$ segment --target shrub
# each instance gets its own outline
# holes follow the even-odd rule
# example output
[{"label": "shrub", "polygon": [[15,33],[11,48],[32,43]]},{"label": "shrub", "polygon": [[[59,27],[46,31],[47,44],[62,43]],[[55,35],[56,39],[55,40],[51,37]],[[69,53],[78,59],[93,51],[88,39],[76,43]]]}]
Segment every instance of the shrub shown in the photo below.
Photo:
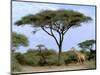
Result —
[{"label": "shrub", "polygon": [[24,65],[26,64],[26,60],[23,54],[19,53],[16,53],[15,57],[17,60],[19,64]]},{"label": "shrub", "polygon": [[35,66],[37,66],[38,65],[39,57],[40,56],[36,55],[37,54],[33,52],[29,52],[24,54],[25,60],[26,65]]},{"label": "shrub", "polygon": [[95,53],[90,53],[88,59],[89,60],[95,60],[96,58],[96,53],[94,52]]},{"label": "shrub", "polygon": [[36,54],[41,57],[40,58],[38,62],[38,65],[43,66],[48,66],[54,63],[55,62],[49,62],[51,61],[51,57],[52,58],[52,60],[56,57],[53,57],[53,59],[52,56],[53,56],[57,53],[53,50],[42,50],[41,53]]},{"label": "shrub", "polygon": [[57,61],[52,60],[48,60],[50,61],[47,61],[46,65],[49,66],[56,66],[57,65]]},{"label": "shrub", "polygon": [[26,65],[34,66],[35,63],[32,58],[26,58],[26,62],[25,60]]},{"label": "shrub", "polygon": [[38,63],[39,66],[45,66],[47,62],[45,61],[47,60],[41,59],[40,59]]},{"label": "shrub", "polygon": [[12,54],[12,58],[11,67],[12,65],[11,70],[14,71],[21,71],[21,65],[17,62],[19,61],[15,58],[15,54]]},{"label": "shrub", "polygon": [[75,53],[69,52],[67,53],[67,57],[64,61],[66,65],[70,64],[71,63],[76,63],[77,61],[77,57]]}]

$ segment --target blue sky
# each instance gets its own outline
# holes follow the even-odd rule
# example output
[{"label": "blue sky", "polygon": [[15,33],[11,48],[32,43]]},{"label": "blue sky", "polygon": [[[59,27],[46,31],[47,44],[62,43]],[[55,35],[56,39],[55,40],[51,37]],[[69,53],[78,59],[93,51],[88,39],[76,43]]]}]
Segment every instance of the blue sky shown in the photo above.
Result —
[{"label": "blue sky", "polygon": [[79,49],[77,45],[79,43],[83,41],[91,39],[95,39],[95,6],[88,6],[72,5],[54,4],[38,3],[21,2],[20,2],[13,1],[12,4],[12,31],[19,33],[21,33],[25,35],[29,38],[29,46],[27,47],[22,47],[22,46],[17,49],[17,51],[24,52],[28,49],[31,48],[36,48],[36,45],[41,44],[45,45],[46,47],[50,49],[54,49],[58,51],[58,48],[53,38],[47,34],[42,30],[40,30],[34,35],[33,36],[32,31],[35,29],[30,26],[15,26],[14,24],[16,21],[21,19],[21,17],[31,14],[35,14],[43,10],[48,10],[46,9],[53,10],[64,9],[69,10],[73,10],[78,11],[86,15],[91,17],[93,20],[91,22],[82,24],[82,26],[81,27],[73,28],[69,29],[69,30],[65,35],[64,39],[63,46],[62,50],[65,51],[69,50],[71,47],[75,47],[75,48]]}]

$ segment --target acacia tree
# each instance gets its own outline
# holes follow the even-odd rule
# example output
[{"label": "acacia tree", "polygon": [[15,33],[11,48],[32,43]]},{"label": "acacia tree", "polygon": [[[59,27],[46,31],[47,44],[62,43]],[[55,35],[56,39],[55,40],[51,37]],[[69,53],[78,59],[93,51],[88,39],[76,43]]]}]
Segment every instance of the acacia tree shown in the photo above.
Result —
[{"label": "acacia tree", "polygon": [[44,64],[45,66],[46,60],[46,59],[43,52],[42,51],[43,48],[45,48],[45,46],[41,44],[40,44],[35,47],[38,47],[39,51],[39,53],[38,53],[41,57],[39,63],[39,64],[43,66]]},{"label": "acacia tree", "polygon": [[87,40],[85,41],[84,41],[78,44],[79,46],[80,47],[84,49],[87,49],[91,51],[89,52],[93,52],[93,45],[97,42],[94,40]]},{"label": "acacia tree", "polygon": [[38,47],[40,55],[42,55],[42,48],[46,47],[45,46],[41,44],[40,44],[35,47]]},{"label": "acacia tree", "polygon": [[[64,38],[65,33],[71,28],[74,27],[78,27],[82,25],[81,23],[86,22],[87,22],[92,19],[90,18],[92,17],[86,16],[83,14],[79,12],[71,10],[65,10],[59,9],[61,10],[48,10],[42,11],[34,15],[28,15],[23,17],[14,24],[18,26],[27,25],[31,25],[36,28],[38,27],[42,29],[44,31],[49,35],[55,39],[53,40],[55,40],[59,50],[58,59],[58,65],[60,65],[61,53],[62,49],[62,45]],[[58,33],[59,38],[54,34],[57,33]]]},{"label": "acacia tree", "polygon": [[29,42],[27,37],[25,35],[16,33],[17,32],[12,32],[12,45],[14,47],[12,47],[14,51],[16,47],[17,48],[20,46],[28,46],[28,42]]}]

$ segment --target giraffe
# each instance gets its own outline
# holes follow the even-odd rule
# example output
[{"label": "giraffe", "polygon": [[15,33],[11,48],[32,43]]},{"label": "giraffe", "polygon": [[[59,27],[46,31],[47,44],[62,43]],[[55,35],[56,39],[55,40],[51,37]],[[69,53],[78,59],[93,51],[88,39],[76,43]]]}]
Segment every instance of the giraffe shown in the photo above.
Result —
[{"label": "giraffe", "polygon": [[82,53],[78,51],[74,48],[72,46],[71,51],[72,51],[76,54],[78,63],[82,63],[83,64],[85,60],[85,54]]}]

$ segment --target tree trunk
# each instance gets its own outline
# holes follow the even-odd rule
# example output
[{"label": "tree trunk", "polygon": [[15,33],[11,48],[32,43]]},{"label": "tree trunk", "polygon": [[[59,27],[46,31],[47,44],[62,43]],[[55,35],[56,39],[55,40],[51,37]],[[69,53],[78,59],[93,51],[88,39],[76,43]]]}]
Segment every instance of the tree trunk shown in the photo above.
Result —
[{"label": "tree trunk", "polygon": [[61,64],[60,59],[61,61],[61,56],[62,44],[58,46],[59,48],[58,59],[57,65],[60,66]]},{"label": "tree trunk", "polygon": [[58,49],[59,47],[58,59],[58,64],[56,65],[60,66],[61,64],[61,56],[62,48],[63,38],[63,34],[59,34],[60,40],[59,38],[59,42]]}]

